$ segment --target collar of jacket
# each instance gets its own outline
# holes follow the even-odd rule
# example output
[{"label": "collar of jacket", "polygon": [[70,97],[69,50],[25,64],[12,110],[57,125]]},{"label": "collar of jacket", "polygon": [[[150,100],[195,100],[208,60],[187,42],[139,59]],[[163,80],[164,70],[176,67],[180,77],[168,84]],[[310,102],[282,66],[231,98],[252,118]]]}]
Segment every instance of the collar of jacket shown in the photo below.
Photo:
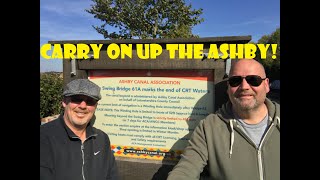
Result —
[{"label": "collar of jacket", "polygon": [[[272,121],[280,130],[280,106],[278,103],[274,102],[267,98],[265,99],[265,103],[268,109],[269,121],[269,125]],[[235,117],[233,116],[232,109],[232,105],[230,101],[229,101],[223,105],[216,113],[219,117],[228,123],[230,123],[229,121],[234,119]]]},{"label": "collar of jacket", "polygon": [[[234,123],[237,123],[234,116],[232,112],[232,105],[230,101],[227,102],[227,103],[222,106],[223,107],[219,109],[216,114],[224,121],[229,124],[230,130],[230,141],[229,158],[231,158],[233,150],[234,136]],[[268,109],[269,120],[268,124],[270,125],[271,124],[276,126],[280,133],[280,106],[278,103],[274,102],[267,98],[265,99],[265,103]]]},{"label": "collar of jacket", "polygon": [[[71,138],[79,138],[65,123],[63,116],[63,112],[58,118],[59,121],[66,131],[70,139]],[[91,136],[97,136],[97,134],[94,130],[93,125],[93,120],[95,119],[95,115],[89,122],[86,128],[86,138],[87,138]]]}]

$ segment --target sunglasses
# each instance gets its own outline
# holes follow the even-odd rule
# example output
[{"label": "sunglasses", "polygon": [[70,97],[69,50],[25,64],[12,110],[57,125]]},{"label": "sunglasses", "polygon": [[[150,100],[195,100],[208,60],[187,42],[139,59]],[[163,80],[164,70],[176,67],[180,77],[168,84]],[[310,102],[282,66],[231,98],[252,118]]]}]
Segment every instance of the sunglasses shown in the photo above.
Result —
[{"label": "sunglasses", "polygon": [[92,106],[96,105],[97,101],[97,100],[94,99],[89,97],[83,96],[79,96],[75,95],[77,96],[70,96],[70,100],[72,103],[79,104],[84,101],[85,101],[88,106]]},{"label": "sunglasses", "polygon": [[249,75],[244,77],[240,76],[233,76],[228,79],[229,85],[232,87],[236,87],[240,85],[242,83],[243,79],[245,79],[247,83],[251,86],[258,87],[256,86],[260,86],[261,82],[267,78],[261,78],[260,76],[256,75]]}]

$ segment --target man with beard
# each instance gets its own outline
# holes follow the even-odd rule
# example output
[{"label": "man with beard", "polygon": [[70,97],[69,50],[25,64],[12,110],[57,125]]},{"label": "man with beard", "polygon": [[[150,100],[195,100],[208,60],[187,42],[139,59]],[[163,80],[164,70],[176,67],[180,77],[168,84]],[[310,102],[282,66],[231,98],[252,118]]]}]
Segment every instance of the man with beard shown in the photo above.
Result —
[{"label": "man with beard", "polygon": [[117,168],[114,156],[111,151],[110,142],[108,135],[102,131],[93,127],[94,115],[98,102],[101,98],[100,91],[100,87],[87,79],[77,79],[68,83],[63,93],[63,98],[62,105],[64,108],[64,112],[55,120],[44,124],[40,126],[40,180],[83,180],[87,179],[102,180],[114,180],[118,179],[118,175]]},{"label": "man with beard", "polygon": [[230,100],[220,108],[215,114],[211,114],[201,121],[193,133],[186,148],[183,153],[179,162],[169,174],[168,180],[199,179],[202,172],[206,171],[211,179],[232,180],[230,179],[249,180],[280,180],[280,105],[268,99],[266,95],[269,91],[269,80],[266,76],[264,68],[260,63],[253,59],[242,59],[235,61],[230,70],[228,81],[228,87],[227,92]]}]

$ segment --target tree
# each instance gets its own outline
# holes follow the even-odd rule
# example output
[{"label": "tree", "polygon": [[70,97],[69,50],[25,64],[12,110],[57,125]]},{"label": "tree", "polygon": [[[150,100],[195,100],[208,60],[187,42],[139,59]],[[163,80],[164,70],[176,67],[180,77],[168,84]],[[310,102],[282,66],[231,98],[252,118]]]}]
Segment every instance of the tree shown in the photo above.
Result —
[{"label": "tree", "polygon": [[[93,26],[96,31],[104,36],[105,39],[109,38],[112,39],[128,39],[137,38],[142,39],[153,38],[176,38],[183,37],[181,38],[197,37],[192,34],[192,27],[203,22],[203,18],[198,17],[202,14],[203,9],[193,10],[191,4],[187,6],[183,0],[92,0],[94,4],[90,8],[85,11],[95,16],[93,17],[102,21],[104,23],[100,26]],[[118,32],[109,32],[107,27],[113,27],[119,30]]]},{"label": "tree", "polygon": [[276,53],[276,59],[273,59],[272,56],[274,54],[272,51],[271,47],[268,48],[266,59],[261,59],[260,53],[258,50],[257,55],[257,60],[262,63],[262,64],[265,68],[267,76],[269,77],[271,81],[276,79],[280,79],[280,27],[274,31],[274,32],[269,35],[265,35],[261,37],[258,41],[258,44],[277,44]]},{"label": "tree", "polygon": [[53,73],[47,72],[49,73],[40,73],[40,119],[46,117],[59,114],[61,113],[63,109],[61,104],[62,100],[63,86],[63,80],[59,73]]}]

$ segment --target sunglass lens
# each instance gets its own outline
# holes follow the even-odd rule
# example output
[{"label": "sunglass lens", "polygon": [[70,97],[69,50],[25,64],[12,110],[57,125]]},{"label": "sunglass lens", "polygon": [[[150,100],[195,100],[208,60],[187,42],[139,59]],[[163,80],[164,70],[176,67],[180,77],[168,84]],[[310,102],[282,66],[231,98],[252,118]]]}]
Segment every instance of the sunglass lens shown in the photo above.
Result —
[{"label": "sunglass lens", "polygon": [[230,77],[228,81],[230,86],[233,87],[239,86],[240,85],[242,81],[242,77],[240,76],[234,76]]},{"label": "sunglass lens", "polygon": [[98,102],[96,100],[89,98],[91,99],[87,99],[86,101],[87,105],[92,106],[96,104]]},{"label": "sunglass lens", "polygon": [[71,98],[71,102],[76,103],[81,103],[83,100],[84,99],[78,96],[71,96],[70,100]]},{"label": "sunglass lens", "polygon": [[248,84],[250,84],[252,86],[259,86],[262,82],[262,78],[260,76],[252,75],[248,75],[250,76],[246,76],[246,78],[245,78]]},{"label": "sunglass lens", "polygon": [[97,102],[97,101],[91,98],[84,98],[80,96],[71,96],[71,102],[74,103],[79,104],[84,101],[85,101],[87,105],[92,106],[96,104]]}]

